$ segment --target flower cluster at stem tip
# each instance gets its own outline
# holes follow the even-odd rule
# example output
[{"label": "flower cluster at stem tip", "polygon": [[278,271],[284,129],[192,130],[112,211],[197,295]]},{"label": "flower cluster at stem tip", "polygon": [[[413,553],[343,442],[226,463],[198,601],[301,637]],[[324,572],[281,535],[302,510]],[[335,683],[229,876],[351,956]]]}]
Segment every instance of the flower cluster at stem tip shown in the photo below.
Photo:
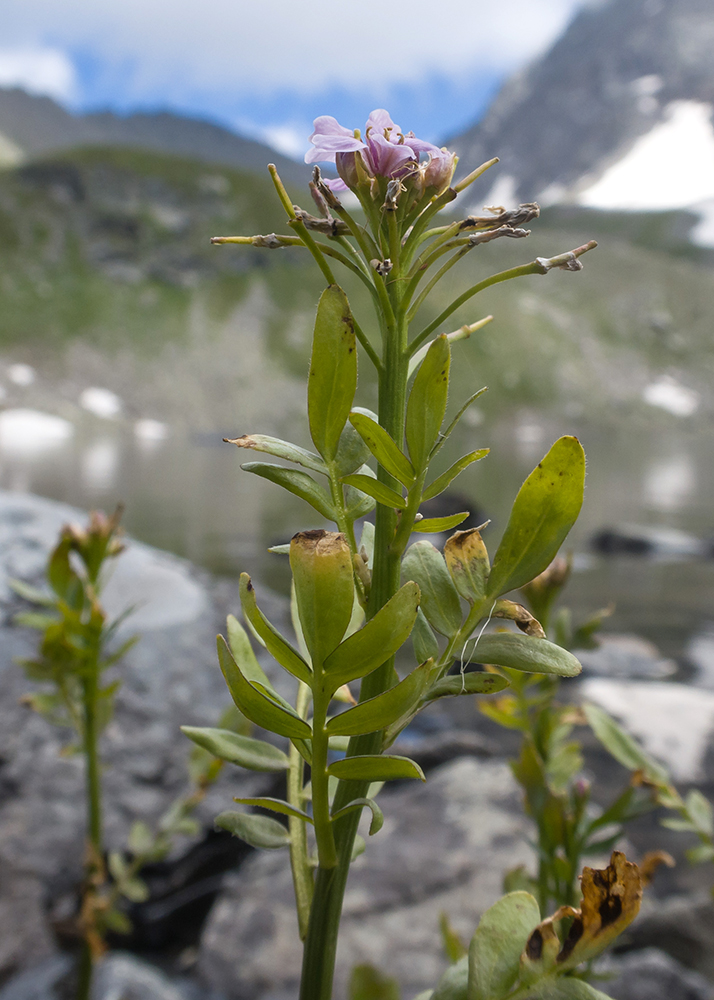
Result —
[{"label": "flower cluster at stem tip", "polygon": [[[335,164],[339,178],[324,181],[333,192],[351,190],[378,177],[411,183],[433,194],[439,194],[449,186],[457,161],[456,154],[416,137],[413,132],[403,133],[385,109],[375,109],[367,120],[363,141],[359,129],[352,131],[341,125],[331,116],[321,116],[314,120],[314,130],[309,138],[314,148],[305,155],[305,163],[331,162]],[[423,153],[428,159],[419,161]]]}]

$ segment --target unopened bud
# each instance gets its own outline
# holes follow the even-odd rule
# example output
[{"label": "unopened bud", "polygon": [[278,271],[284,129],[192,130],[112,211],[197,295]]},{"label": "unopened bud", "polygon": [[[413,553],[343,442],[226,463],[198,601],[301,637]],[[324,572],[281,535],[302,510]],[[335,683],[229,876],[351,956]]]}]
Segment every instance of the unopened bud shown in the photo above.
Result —
[{"label": "unopened bud", "polygon": [[350,549],[344,534],[320,530],[299,532],[292,539],[290,545],[290,561],[294,582],[299,615],[304,635],[315,669],[319,669],[326,658],[341,641],[350,623],[354,600],[353,572]]},{"label": "unopened bud", "polygon": [[519,604],[508,600],[499,600],[496,605],[492,613],[492,617],[508,619],[514,621],[520,630],[530,636],[538,638],[545,638],[545,633],[540,623],[528,610]]},{"label": "unopened bud", "polygon": [[439,154],[432,156],[423,168],[423,180],[425,189],[433,189],[433,193],[437,195],[447,189],[451,183],[458,158],[455,153],[449,152],[444,146]]}]

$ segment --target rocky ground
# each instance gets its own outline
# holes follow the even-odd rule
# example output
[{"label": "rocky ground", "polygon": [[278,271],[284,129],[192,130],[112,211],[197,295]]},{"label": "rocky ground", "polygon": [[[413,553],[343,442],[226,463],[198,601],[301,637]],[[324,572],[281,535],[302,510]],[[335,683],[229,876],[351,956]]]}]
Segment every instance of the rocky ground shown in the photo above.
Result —
[{"label": "rocky ground", "polygon": [[[457,932],[468,938],[483,910],[500,894],[503,871],[532,861],[528,826],[506,761],[515,741],[478,714],[471,698],[432,710],[406,735],[401,746],[428,770],[428,783],[388,786],[380,796],[386,825],[355,864],[347,895],[338,962],[338,997],[354,963],[369,961],[399,979],[406,1000],[434,982],[445,966],[438,930],[439,913],[446,912]],[[0,493],[0,605],[2,634],[0,712],[0,1000],[70,1000],[72,960],[62,928],[75,907],[82,849],[82,768],[80,758],[61,756],[62,735],[19,702],[29,685],[12,658],[30,653],[35,636],[11,622],[21,603],[8,586],[9,577],[40,583],[47,552],[63,523],[84,518],[80,511],[29,495]],[[282,853],[257,853],[212,830],[212,819],[236,795],[270,791],[270,778],[233,770],[222,777],[201,807],[202,840],[177,844],[170,860],[146,872],[152,898],[133,912],[135,935],[117,944],[97,979],[94,1000],[293,1000],[300,957],[286,858]],[[105,596],[112,613],[138,605],[126,629],[142,635],[118,671],[122,679],[115,718],[105,735],[107,840],[111,848],[120,848],[133,819],[152,822],[186,786],[186,746],[179,724],[213,725],[229,700],[215,660],[215,634],[237,602],[235,583],[215,580],[175,557],[133,542],[117,564]],[[639,918],[623,942],[624,953],[609,960],[609,980],[601,987],[618,1000],[710,1000],[714,995],[714,910],[708,890],[712,871],[684,862],[687,836],[662,829],[652,818],[632,825],[626,851],[635,858],[654,847],[664,847],[678,858],[678,867],[659,878]],[[568,686],[570,697],[594,700],[623,721],[651,752],[667,760],[682,788],[696,786],[714,795],[714,693],[669,681],[670,667],[650,646],[630,637],[612,638],[587,662],[588,679]],[[588,770],[606,795],[624,782],[626,774],[586,739]],[[274,621],[285,621],[285,603],[263,590],[260,599]]]}]

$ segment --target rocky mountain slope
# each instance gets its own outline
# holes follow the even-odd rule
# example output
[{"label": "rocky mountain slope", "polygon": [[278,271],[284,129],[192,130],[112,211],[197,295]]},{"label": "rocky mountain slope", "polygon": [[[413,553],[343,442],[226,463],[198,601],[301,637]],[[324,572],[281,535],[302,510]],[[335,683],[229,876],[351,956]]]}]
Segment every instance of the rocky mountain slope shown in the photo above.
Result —
[{"label": "rocky mountain slope", "polygon": [[496,202],[539,199],[543,202],[574,201],[600,208],[664,209],[699,204],[714,197],[714,131],[711,124],[714,99],[714,4],[709,0],[601,0],[584,8],[548,53],[528,69],[509,80],[482,121],[448,141],[468,168],[497,154],[501,159],[498,185],[492,190]]},{"label": "rocky mountain slope", "polygon": [[100,146],[137,148],[183,156],[244,170],[264,172],[266,163],[275,161],[284,180],[298,184],[308,176],[308,169],[260,143],[242,137],[225,128],[209,122],[168,112],[138,113],[122,116],[109,112],[80,115],[71,114],[50,98],[33,96],[18,88],[0,89],[0,162],[19,163],[25,158],[76,147]]}]

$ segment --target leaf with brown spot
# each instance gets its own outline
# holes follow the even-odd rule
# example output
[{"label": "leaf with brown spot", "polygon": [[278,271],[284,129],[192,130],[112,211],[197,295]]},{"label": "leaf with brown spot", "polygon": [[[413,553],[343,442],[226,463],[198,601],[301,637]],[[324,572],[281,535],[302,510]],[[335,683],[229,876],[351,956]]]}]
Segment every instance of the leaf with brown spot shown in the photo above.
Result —
[{"label": "leaf with brown spot", "polygon": [[514,621],[520,630],[530,637],[545,638],[545,633],[540,623],[528,610],[521,605],[509,600],[498,600],[490,617],[507,619]]}]

